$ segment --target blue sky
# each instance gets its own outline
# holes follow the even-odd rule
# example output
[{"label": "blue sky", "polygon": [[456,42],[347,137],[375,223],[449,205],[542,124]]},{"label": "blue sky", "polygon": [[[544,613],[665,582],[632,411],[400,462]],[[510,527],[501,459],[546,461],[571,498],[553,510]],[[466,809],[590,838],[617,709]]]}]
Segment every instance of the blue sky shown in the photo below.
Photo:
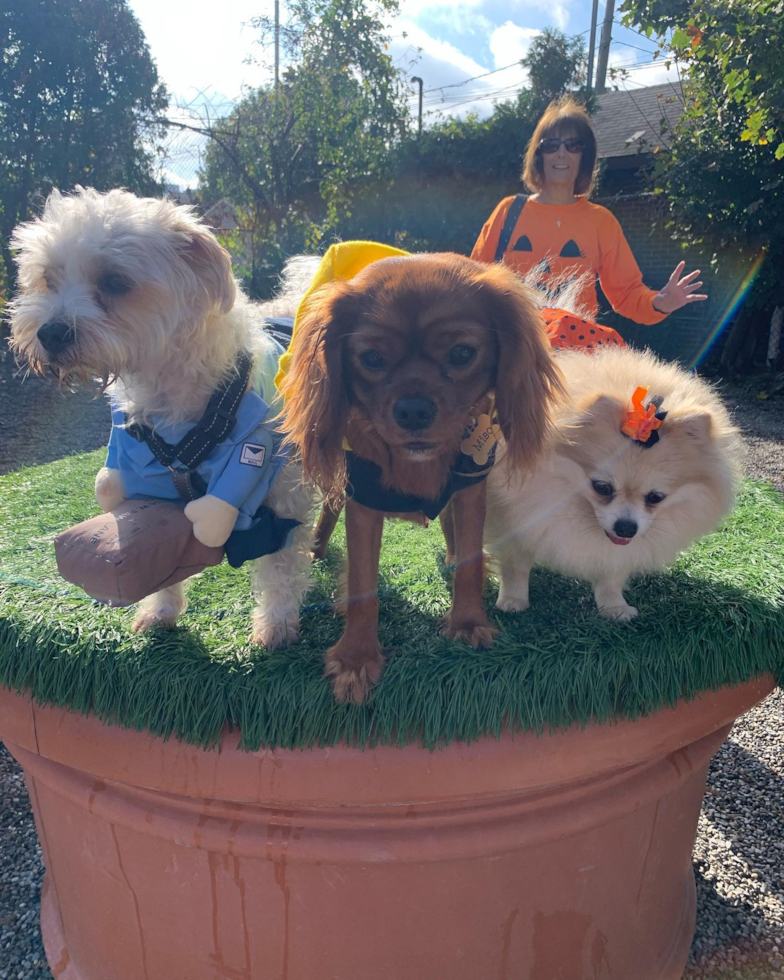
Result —
[{"label": "blue sky", "polygon": [[[444,114],[491,113],[494,99],[511,97],[525,81],[525,71],[517,64],[538,32],[551,25],[571,35],[582,34],[587,41],[591,8],[589,0],[401,0],[399,15],[390,26],[390,50],[397,64],[410,74],[423,77],[426,122]],[[141,0],[129,0],[176,106],[192,106],[190,113],[218,115],[226,111],[247,86],[256,86],[265,81],[265,69],[247,61],[260,55],[250,18],[261,13],[272,14],[273,0]],[[676,78],[674,68],[668,73],[663,64],[651,64],[654,43],[619,25],[616,11],[609,64],[627,67],[629,74],[625,84],[630,90]],[[183,184],[193,184],[198,160],[199,141],[183,135],[172,142],[168,168],[171,179]],[[416,89],[412,84],[411,106],[416,109]],[[599,1],[599,22],[604,16],[604,0]],[[187,118],[190,112],[181,108],[173,113]],[[285,0],[281,0],[282,18],[285,18]]]}]

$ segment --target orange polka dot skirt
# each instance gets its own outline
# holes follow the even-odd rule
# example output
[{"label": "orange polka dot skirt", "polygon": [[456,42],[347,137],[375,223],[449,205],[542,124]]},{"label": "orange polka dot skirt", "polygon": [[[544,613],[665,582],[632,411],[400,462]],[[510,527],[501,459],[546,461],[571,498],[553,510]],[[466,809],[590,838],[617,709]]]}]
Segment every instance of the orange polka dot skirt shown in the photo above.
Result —
[{"label": "orange polka dot skirt", "polygon": [[541,311],[549,340],[554,350],[579,348],[590,351],[610,346],[626,346],[625,342],[618,332],[613,329],[579,317],[560,309],[546,308]]}]

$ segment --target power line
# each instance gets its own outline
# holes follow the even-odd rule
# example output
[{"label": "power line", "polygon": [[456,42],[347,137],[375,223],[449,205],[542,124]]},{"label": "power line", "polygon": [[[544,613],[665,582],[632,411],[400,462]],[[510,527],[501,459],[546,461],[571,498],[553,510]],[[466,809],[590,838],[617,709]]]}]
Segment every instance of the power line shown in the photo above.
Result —
[{"label": "power line", "polygon": [[612,45],[619,45],[631,48],[648,54],[652,54],[655,52],[653,50],[640,47],[636,45],[626,42],[614,39],[611,42]]},{"label": "power line", "polygon": [[425,94],[436,91],[442,91],[445,89],[460,87],[469,83],[469,82],[489,76],[516,66],[520,66],[520,59],[509,65],[468,78],[458,83],[453,83],[424,90]]},{"label": "power line", "polygon": [[447,107],[453,109],[463,105],[488,101],[492,99],[496,99],[506,94],[511,96],[521,89],[517,86],[511,86],[506,89],[502,89],[490,95],[480,96],[466,99],[461,101],[444,103],[441,108],[435,109],[431,109],[424,115],[431,115],[446,110]]},{"label": "power line", "polygon": [[[464,85],[469,82],[495,74],[521,64],[521,58],[509,65],[468,78],[458,83],[453,83],[424,90],[425,94],[429,92],[438,91],[449,88],[456,88]],[[590,28],[581,32],[568,36],[567,40],[572,40],[585,35],[589,33]]]},{"label": "power line", "polygon": [[625,30],[627,30],[645,39],[650,41],[650,37],[644,32],[640,31],[635,28],[625,25],[621,22],[617,20],[613,20],[613,24]]},{"label": "power line", "polygon": [[653,61],[636,63],[638,62],[626,62],[618,64],[612,64],[607,67],[610,69],[625,69],[644,70],[663,66],[667,60],[672,61],[673,59],[666,58]]},{"label": "power line", "polygon": [[513,90],[519,90],[522,84],[516,83],[511,84],[502,86],[491,89],[483,88],[479,88],[465,92],[456,93],[452,93],[443,97],[430,97],[425,103],[430,106],[440,104],[451,104],[457,102],[476,100],[491,98],[506,92]]}]

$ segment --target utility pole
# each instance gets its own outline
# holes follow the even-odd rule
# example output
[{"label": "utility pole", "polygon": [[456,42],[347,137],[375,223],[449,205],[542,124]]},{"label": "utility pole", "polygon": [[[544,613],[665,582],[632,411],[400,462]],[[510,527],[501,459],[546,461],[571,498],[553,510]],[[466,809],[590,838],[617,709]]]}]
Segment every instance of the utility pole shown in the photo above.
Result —
[{"label": "utility pole", "polygon": [[592,12],[590,30],[590,36],[588,57],[587,80],[587,91],[590,93],[592,89],[593,77],[593,72],[595,53],[596,31],[598,16],[598,0],[593,0]]},{"label": "utility pole", "polygon": [[422,133],[423,113],[423,78],[416,76],[411,78],[412,83],[418,83],[419,89],[418,118],[418,134],[420,137]]},{"label": "utility pole", "polygon": [[605,12],[599,48],[595,91],[602,94],[606,88],[605,84],[610,45],[612,37],[612,26],[615,0],[606,0]]},{"label": "utility pole", "polygon": [[274,95],[275,109],[277,113],[279,90],[279,45],[280,23],[280,17],[279,0],[275,0],[274,7]]}]

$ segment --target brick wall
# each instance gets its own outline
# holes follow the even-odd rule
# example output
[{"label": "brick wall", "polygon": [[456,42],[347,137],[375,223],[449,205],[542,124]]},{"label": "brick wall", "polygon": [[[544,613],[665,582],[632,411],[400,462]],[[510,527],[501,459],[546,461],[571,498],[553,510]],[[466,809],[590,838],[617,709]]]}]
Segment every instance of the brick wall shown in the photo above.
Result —
[{"label": "brick wall", "polygon": [[721,272],[717,275],[711,270],[711,247],[683,249],[663,227],[651,195],[639,195],[631,197],[596,199],[618,218],[642,272],[645,284],[653,288],[660,289],[682,257],[686,259],[688,272],[699,267],[709,300],[684,307],[656,326],[640,326],[612,312],[606,299],[600,294],[601,321],[619,330],[625,339],[636,346],[648,346],[667,359],[676,359],[691,365],[724,317],[733,296],[753,261],[753,255],[739,253],[721,256]]},{"label": "brick wall", "polygon": [[[688,271],[700,267],[709,301],[688,306],[654,327],[639,326],[613,313],[606,299],[600,294],[601,322],[614,327],[634,346],[650,347],[666,359],[676,359],[690,365],[722,319],[733,295],[751,265],[752,257],[747,255],[722,256],[722,273],[717,277],[711,270],[711,248],[683,250],[657,219],[655,199],[650,193],[625,196],[599,197],[593,199],[608,208],[619,220],[648,286],[658,289],[662,287],[680,259],[686,257]],[[493,183],[482,184],[451,178],[426,179],[412,175],[397,182],[392,189],[382,185],[368,189],[340,230],[341,238],[368,238],[391,243],[416,251],[453,251],[468,255],[484,222],[500,199],[523,189],[519,186]]]}]

